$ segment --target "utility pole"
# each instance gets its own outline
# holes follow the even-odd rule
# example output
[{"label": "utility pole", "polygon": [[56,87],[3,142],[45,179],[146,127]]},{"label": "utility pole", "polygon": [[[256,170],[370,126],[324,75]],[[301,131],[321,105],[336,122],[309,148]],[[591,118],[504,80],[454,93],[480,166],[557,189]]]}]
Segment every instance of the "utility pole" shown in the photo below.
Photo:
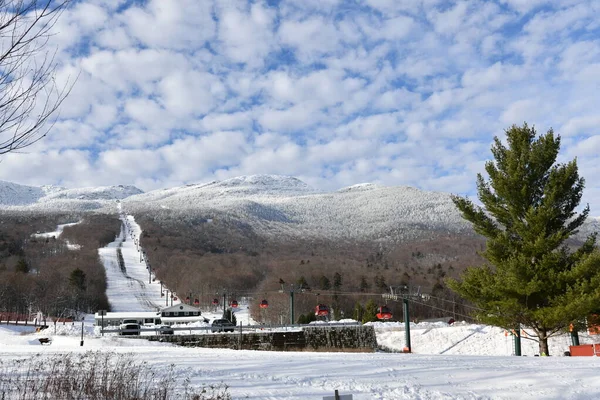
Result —
[{"label": "utility pole", "polygon": [[407,352],[410,353],[412,352],[411,344],[410,331],[410,325],[409,306],[409,302],[407,297],[403,298],[403,307],[405,323],[405,340]]},{"label": "utility pole", "polygon": [[290,287],[290,325],[293,325],[295,320],[294,309],[294,289],[292,284]]},{"label": "utility pole", "polygon": [[223,318],[225,318],[226,312],[226,294],[227,293],[223,292]]}]

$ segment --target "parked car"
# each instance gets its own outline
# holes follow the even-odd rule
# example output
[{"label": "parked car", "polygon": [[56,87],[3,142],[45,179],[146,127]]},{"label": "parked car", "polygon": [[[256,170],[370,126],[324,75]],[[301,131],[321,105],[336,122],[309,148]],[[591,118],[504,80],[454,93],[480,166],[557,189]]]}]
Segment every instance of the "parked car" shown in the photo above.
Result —
[{"label": "parked car", "polygon": [[120,330],[119,335],[140,335],[140,329],[141,329],[140,325],[136,322],[137,323],[123,323],[119,326]]},{"label": "parked car", "polygon": [[174,334],[174,330],[171,326],[165,325],[163,325],[158,328],[158,333],[164,335],[172,335]]},{"label": "parked car", "polygon": [[217,319],[212,322],[212,332],[233,332],[235,328],[235,325],[230,321],[226,319]]}]

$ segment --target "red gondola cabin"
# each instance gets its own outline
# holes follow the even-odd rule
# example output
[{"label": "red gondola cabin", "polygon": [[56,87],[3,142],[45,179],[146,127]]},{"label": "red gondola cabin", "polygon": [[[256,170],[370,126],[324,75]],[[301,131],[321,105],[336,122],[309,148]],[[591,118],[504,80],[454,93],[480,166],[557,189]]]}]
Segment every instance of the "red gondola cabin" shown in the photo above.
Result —
[{"label": "red gondola cabin", "polygon": [[194,299],[194,305],[197,305],[195,306],[199,305],[199,299],[195,298],[197,299]]},{"label": "red gondola cabin", "polygon": [[237,308],[238,306],[238,302],[235,300],[234,299],[231,303],[231,307],[233,308]]},{"label": "red gondola cabin", "polygon": [[215,306],[219,304],[219,302],[217,298],[214,298],[212,302],[213,305]]},{"label": "red gondola cabin", "polygon": [[327,317],[329,314],[329,307],[323,304],[320,304],[315,307],[315,316]]},{"label": "red gondola cabin", "polygon": [[388,320],[392,318],[392,314],[390,310],[387,306],[381,306],[378,311],[379,311],[376,315],[378,319],[383,320]]},{"label": "red gondola cabin", "polygon": [[260,306],[261,309],[265,309],[268,308],[269,305],[267,300],[265,299],[261,301]]}]

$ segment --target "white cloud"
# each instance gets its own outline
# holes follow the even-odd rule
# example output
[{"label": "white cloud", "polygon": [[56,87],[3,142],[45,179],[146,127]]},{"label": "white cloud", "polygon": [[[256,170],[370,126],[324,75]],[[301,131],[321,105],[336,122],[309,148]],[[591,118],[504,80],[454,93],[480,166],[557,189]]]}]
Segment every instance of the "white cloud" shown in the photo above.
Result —
[{"label": "white cloud", "polygon": [[194,115],[203,115],[213,109],[217,101],[223,99],[225,95],[225,88],[220,82],[218,77],[209,73],[194,71],[174,71],[160,81],[158,89],[161,98],[166,110],[170,114],[180,118],[188,118]]},{"label": "white cloud", "polygon": [[327,53],[333,52],[339,48],[340,36],[334,22],[317,16],[300,21],[292,20],[284,21],[279,28],[279,34],[282,44],[291,47],[295,49],[299,58],[310,62],[315,60],[320,56]]},{"label": "white cloud", "polygon": [[[504,128],[527,121],[543,132],[553,126],[563,137],[562,159],[578,157],[586,174],[597,174],[600,157],[597,147],[599,98],[595,82],[600,82],[599,3],[591,0],[449,0],[366,0],[358,3],[339,0],[224,1],[170,0],[129,1],[83,0],[73,3],[54,28],[49,50],[58,47],[56,82],[60,88],[75,77],[79,77],[49,137],[28,149],[32,154],[13,154],[3,158],[0,179],[37,184],[64,182],[74,186],[135,182],[146,189],[252,173],[282,173],[296,175],[321,188],[332,189],[366,181],[411,185],[474,195],[474,177],[490,154],[490,142],[494,134],[502,137]],[[596,193],[600,185],[588,178],[588,191]]]},{"label": "white cloud", "polygon": [[239,10],[235,7],[223,9],[219,23],[219,38],[224,47],[224,52],[228,58],[237,63],[246,63],[253,67],[262,65],[264,58],[268,55],[275,43],[272,32],[275,15],[274,11],[259,3],[253,3],[247,12]]},{"label": "white cloud", "polygon": [[216,24],[213,18],[213,6],[210,0],[199,1],[193,0],[149,0],[146,4],[129,8],[120,15],[120,19],[126,26],[132,36],[145,46],[152,48],[165,48],[188,51],[201,47],[215,35]]}]

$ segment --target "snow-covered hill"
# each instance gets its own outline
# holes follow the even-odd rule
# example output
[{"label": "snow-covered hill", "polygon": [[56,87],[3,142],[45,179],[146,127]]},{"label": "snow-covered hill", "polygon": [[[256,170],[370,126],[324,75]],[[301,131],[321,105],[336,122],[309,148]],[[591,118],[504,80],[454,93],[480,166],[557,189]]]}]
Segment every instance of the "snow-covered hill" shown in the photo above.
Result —
[{"label": "snow-covered hill", "polygon": [[23,185],[8,182],[0,181],[0,205],[5,209],[11,210],[66,211],[82,211],[98,209],[108,207],[114,204],[116,200],[120,200],[133,195],[144,193],[139,189],[133,186],[118,185],[114,186],[68,189],[63,187],[48,185],[39,187]]},{"label": "snow-covered hill", "polygon": [[[470,225],[463,220],[453,204],[449,193],[431,192],[404,186],[388,187],[368,183],[355,185],[332,192],[317,191],[295,177],[272,175],[251,175],[225,180],[152,191],[145,193],[132,186],[113,186],[94,188],[68,189],[52,186],[36,187],[0,182],[0,204],[4,209],[48,211],[80,211],[93,210],[112,213],[116,211],[117,200],[121,202],[124,211],[135,215],[150,213],[159,217],[194,220],[217,221],[225,219],[245,223],[260,235],[345,240],[363,239],[399,241],[427,237],[432,233],[450,233],[471,232]],[[591,219],[581,230],[582,236],[600,228],[600,219]]]}]

